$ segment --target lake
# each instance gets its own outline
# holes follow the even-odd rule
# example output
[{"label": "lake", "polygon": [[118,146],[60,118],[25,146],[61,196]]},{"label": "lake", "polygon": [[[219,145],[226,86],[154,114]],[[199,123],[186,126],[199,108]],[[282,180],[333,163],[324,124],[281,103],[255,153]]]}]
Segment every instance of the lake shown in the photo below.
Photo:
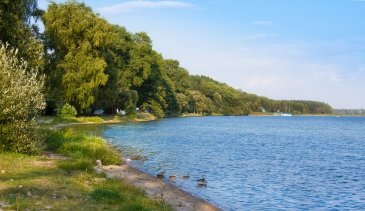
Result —
[{"label": "lake", "polygon": [[[283,209],[298,210],[365,210],[365,118],[348,117],[231,117],[171,118],[145,123],[131,123],[106,127],[103,136],[112,143],[121,149],[125,157],[135,159],[131,163],[144,172],[154,175],[161,171],[165,171],[167,176],[174,174],[183,175],[189,173],[190,177],[187,181],[177,178],[175,185],[192,194],[208,201],[225,210],[279,210]],[[208,182],[207,187],[197,187],[197,181],[203,174]]]}]

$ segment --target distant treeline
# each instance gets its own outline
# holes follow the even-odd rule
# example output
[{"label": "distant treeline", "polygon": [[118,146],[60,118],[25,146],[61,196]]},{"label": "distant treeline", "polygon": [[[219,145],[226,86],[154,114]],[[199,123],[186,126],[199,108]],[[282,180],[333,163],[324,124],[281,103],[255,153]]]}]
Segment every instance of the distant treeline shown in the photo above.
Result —
[{"label": "distant treeline", "polygon": [[[84,4],[73,1],[58,4],[54,2],[50,3],[47,11],[41,11],[36,6],[36,0],[17,0],[4,3],[6,10],[0,12],[1,19],[0,26],[1,31],[0,39],[19,49],[19,54],[28,62],[30,67],[40,69],[45,75],[45,90],[47,105],[46,114],[53,114],[58,108],[67,103],[73,105],[80,114],[91,114],[98,109],[104,109],[105,113],[114,114],[119,109],[125,110],[129,113],[134,113],[137,106],[142,110],[147,110],[159,117],[167,115],[177,115],[188,112],[209,114],[246,115],[252,112],[288,112],[296,114],[329,114],[333,112],[332,108],[326,103],[310,101],[277,101],[238,90],[205,76],[193,76],[175,60],[165,59],[153,49],[151,40],[146,33],[131,33],[121,26],[111,24],[92,11],[92,9]],[[43,21],[45,28],[44,33],[40,33],[36,25],[32,25],[28,17],[38,18]]]},{"label": "distant treeline", "polygon": [[365,116],[365,109],[334,109],[334,113],[337,115],[352,115],[361,116]]}]

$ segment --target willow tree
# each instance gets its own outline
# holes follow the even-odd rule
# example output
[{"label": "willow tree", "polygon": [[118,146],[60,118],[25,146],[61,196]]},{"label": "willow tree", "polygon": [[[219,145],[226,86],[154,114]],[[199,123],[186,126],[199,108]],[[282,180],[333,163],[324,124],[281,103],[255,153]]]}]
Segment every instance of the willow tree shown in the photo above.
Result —
[{"label": "willow tree", "polygon": [[65,103],[70,103],[83,113],[87,113],[95,101],[98,88],[106,84],[109,76],[105,73],[107,64],[100,50],[112,42],[111,36],[109,32],[112,31],[112,26],[107,22],[96,14],[88,7],[81,3],[71,1],[62,4],[51,3],[47,11],[43,16],[45,25],[45,33],[48,46],[48,51],[52,52],[49,56],[51,64],[47,72],[49,82],[48,86],[53,93],[53,97],[59,101]]}]

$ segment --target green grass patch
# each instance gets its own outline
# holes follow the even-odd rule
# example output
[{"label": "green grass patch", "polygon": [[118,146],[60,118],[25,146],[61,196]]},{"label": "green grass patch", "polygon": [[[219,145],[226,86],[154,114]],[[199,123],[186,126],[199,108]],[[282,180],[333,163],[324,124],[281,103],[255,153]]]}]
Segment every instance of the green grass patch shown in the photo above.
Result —
[{"label": "green grass patch", "polygon": [[77,117],[62,117],[58,116],[53,118],[52,124],[59,124],[76,123],[102,123],[104,121],[103,118],[102,118],[98,116],[86,117],[87,116]]},{"label": "green grass patch", "polygon": [[103,118],[102,118],[98,116],[94,116],[92,117],[76,117],[76,121],[78,122],[82,122],[95,123],[102,123],[104,121]]},{"label": "green grass patch", "polygon": [[143,197],[139,197],[145,195],[143,190],[122,182],[118,180],[107,180],[103,185],[99,185],[91,192],[89,196],[96,201],[102,202],[103,203],[114,204],[118,203],[123,205],[119,207],[120,210],[137,211],[149,210],[148,207],[158,207],[163,210],[169,210],[171,209],[168,205],[163,202],[159,200],[153,200],[147,199]]},{"label": "green grass patch", "polygon": [[0,209],[3,210],[94,210],[171,210],[171,208],[159,200],[150,199],[146,197],[144,191],[140,189],[115,179],[109,179],[90,171],[86,171],[82,168],[88,167],[87,161],[75,159],[63,160],[54,160],[38,156],[30,156],[12,153],[0,153],[0,193]]},{"label": "green grass patch", "polygon": [[121,162],[121,158],[120,154],[117,150],[113,148],[103,139],[99,137],[84,135],[86,134],[79,134],[75,133],[72,129],[68,129],[64,131],[49,131],[46,140],[47,150],[54,151],[65,155],[72,158],[90,160],[94,162],[97,160],[101,160],[103,164],[109,165],[110,164],[117,164]]},{"label": "green grass patch", "polygon": [[85,170],[86,172],[89,171],[93,171],[93,166],[94,166],[93,162],[89,159],[74,159],[72,160],[68,160],[60,161],[58,162],[58,166],[59,168],[64,170],[70,172],[77,170]]}]

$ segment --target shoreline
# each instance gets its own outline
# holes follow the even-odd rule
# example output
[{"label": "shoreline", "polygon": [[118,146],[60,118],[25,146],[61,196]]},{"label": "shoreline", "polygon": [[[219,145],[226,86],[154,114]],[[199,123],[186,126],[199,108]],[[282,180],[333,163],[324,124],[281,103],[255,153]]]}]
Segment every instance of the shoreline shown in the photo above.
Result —
[{"label": "shoreline", "polygon": [[119,165],[97,166],[94,168],[96,172],[100,174],[104,173],[107,178],[118,178],[123,180],[128,183],[145,190],[148,197],[164,201],[171,206],[174,210],[181,211],[217,211],[221,210],[217,206],[191,194],[172,184],[168,182],[148,174],[142,171],[137,168],[130,165],[125,162],[123,164]]},{"label": "shoreline", "polygon": [[[172,206],[174,210],[185,211],[196,210],[209,211],[222,210],[212,203],[208,202],[201,198],[193,195],[190,193],[167,181],[159,179],[149,174],[144,172],[136,167],[127,163],[125,159],[121,153],[123,163],[121,165],[99,166],[94,168],[97,173],[105,173],[107,178],[119,178],[132,185],[144,189],[148,197],[165,201],[168,204]],[[129,119],[125,119],[117,121],[104,120],[103,122],[75,122],[55,124],[50,128],[59,129],[69,126],[84,125],[95,125],[118,124],[130,122],[147,122],[156,120],[156,118],[145,118],[145,116],[140,116],[139,118]],[[316,115],[314,116],[323,117],[337,117],[333,115]],[[107,143],[114,147],[108,140],[102,137]],[[295,115],[296,116],[306,116],[310,117],[314,115]],[[253,115],[256,116],[266,116],[264,115]],[[198,117],[198,116],[188,116],[191,117]],[[204,117],[206,116],[199,116]]]},{"label": "shoreline", "polygon": [[[148,197],[160,200],[162,200],[178,211],[217,211],[222,210],[215,205],[189,193],[178,187],[168,182],[146,173],[133,166],[129,165],[125,160],[126,159],[121,153],[122,160],[122,164],[118,165],[98,166],[94,167],[95,173],[104,173],[107,178],[118,178],[132,185],[143,189]],[[129,122],[147,122],[154,121],[158,118],[153,118],[150,116],[141,115],[136,118],[127,120],[108,120],[100,122],[77,122],[61,123],[53,125],[49,128],[58,129],[80,125],[96,125],[119,124]],[[103,137],[102,138],[109,144],[114,147],[108,140]]]}]

